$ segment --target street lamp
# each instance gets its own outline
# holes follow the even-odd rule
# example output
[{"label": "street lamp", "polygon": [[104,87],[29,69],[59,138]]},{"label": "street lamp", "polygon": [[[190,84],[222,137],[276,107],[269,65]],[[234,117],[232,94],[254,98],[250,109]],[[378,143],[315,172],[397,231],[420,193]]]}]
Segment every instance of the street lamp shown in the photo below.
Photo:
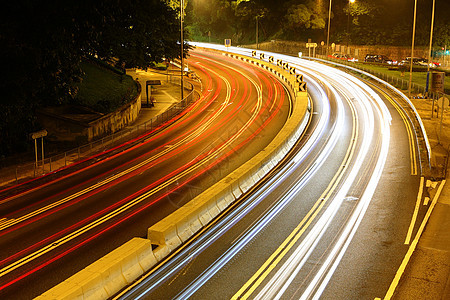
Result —
[{"label": "street lamp", "polygon": [[415,35],[416,20],[417,4],[417,0],[415,0],[414,13],[413,25],[412,44],[411,53],[410,70],[410,74],[408,90],[408,95],[410,99],[411,97],[411,93],[412,79],[413,63],[414,53]]},{"label": "street lamp", "polygon": [[258,34],[259,36],[258,29],[258,14],[256,17],[256,49],[258,49]]},{"label": "street lamp", "polygon": [[329,44],[330,30],[331,14],[332,0],[330,0],[329,9],[328,21],[327,38],[327,49],[326,54],[328,57],[329,51],[328,53],[329,49]]},{"label": "street lamp", "polygon": [[184,56],[184,40],[183,31],[184,11],[184,0],[181,0],[180,3],[180,15],[181,37],[180,41],[181,47],[181,100],[183,100],[184,96],[184,81],[183,76],[184,62],[183,58]]},{"label": "street lamp", "polygon": [[349,42],[350,36],[349,28],[350,20],[350,12],[351,4],[355,2],[355,0],[349,0],[348,9],[348,13],[347,11],[348,16],[347,27],[347,53],[348,51]]},{"label": "street lamp", "polygon": [[435,0],[433,0],[432,13],[431,25],[430,38],[429,50],[428,61],[427,73],[426,90],[428,93],[430,74],[430,68],[432,53],[432,46],[433,34],[434,24],[435,6]]}]

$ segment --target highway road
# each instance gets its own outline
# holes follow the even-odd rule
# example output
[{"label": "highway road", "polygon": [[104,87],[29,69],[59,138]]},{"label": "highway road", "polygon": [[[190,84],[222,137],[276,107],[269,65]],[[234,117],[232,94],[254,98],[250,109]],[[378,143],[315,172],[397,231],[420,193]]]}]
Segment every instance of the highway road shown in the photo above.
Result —
[{"label": "highway road", "polygon": [[[402,271],[400,266],[427,210],[427,206],[422,204],[424,180],[421,176],[421,146],[410,118],[404,109],[404,99],[397,93],[385,89],[372,82],[364,81],[336,69],[318,63],[266,52],[266,57],[273,55],[288,62],[304,75],[313,104],[313,116],[309,128],[290,155],[275,171],[217,220],[200,236],[196,236],[171,258],[150,272],[138,282],[117,297],[123,299],[373,299],[391,296],[390,287],[397,273]],[[227,51],[251,55],[249,50],[230,47]]]},{"label": "highway road", "polygon": [[74,166],[20,186],[0,191],[0,295],[1,299],[30,299],[42,293],[134,237],[146,237],[147,228],[175,210],[242,164],[265,147],[279,131],[291,113],[292,105],[290,96],[283,85],[269,72],[220,55],[194,50],[188,60],[189,65],[202,80],[202,94],[198,101],[168,123],[118,147],[102,153]]}]

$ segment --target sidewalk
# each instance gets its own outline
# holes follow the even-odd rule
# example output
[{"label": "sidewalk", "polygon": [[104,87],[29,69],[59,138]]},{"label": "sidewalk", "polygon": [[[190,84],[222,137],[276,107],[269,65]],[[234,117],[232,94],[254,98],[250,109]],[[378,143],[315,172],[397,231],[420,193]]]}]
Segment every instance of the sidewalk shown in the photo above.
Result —
[{"label": "sidewalk", "polygon": [[[448,181],[444,186],[441,194],[432,212],[429,220],[413,254],[408,264],[396,290],[393,299],[450,299],[450,184]],[[416,99],[412,99],[413,102],[420,115],[425,126],[432,150],[432,166],[438,168],[445,168],[445,157],[450,145],[450,109],[443,114],[442,130],[440,129],[441,113],[438,119],[435,111],[433,119],[431,116],[432,104],[432,100]]]},{"label": "sidewalk", "polygon": [[[73,150],[62,153],[45,159],[44,170],[40,160],[37,171],[35,175],[34,162],[3,168],[0,175],[0,190],[9,186],[32,179],[39,176],[42,172],[49,173],[69,165],[82,159],[96,154],[123,142],[132,135],[138,135],[151,128],[151,125],[155,126],[155,120],[163,123],[164,117],[169,118],[168,110],[175,105],[180,103],[180,98],[181,92],[179,72],[171,72],[176,75],[167,75],[160,71],[128,70],[127,74],[138,80],[141,85],[141,99],[142,107],[139,116],[133,123],[114,134],[95,141],[91,143]],[[155,87],[152,91],[151,96],[154,102],[154,107],[146,107],[147,102],[146,85],[146,80],[160,80],[161,84]],[[188,95],[189,91],[185,89],[184,98]]]},{"label": "sidewalk", "polygon": [[[126,72],[141,84],[142,106],[139,116],[134,123],[129,126],[133,126],[142,125],[158,115],[163,113],[173,105],[180,102],[181,93],[181,89],[180,85],[174,82],[179,82],[179,76],[171,75],[173,74],[168,75],[161,73],[164,71],[154,71],[150,70],[146,71],[142,70],[130,70]],[[160,80],[161,84],[153,87],[151,93],[149,88],[149,97],[153,98],[154,107],[146,107],[147,101],[146,80]],[[183,94],[186,96],[187,92]]]}]

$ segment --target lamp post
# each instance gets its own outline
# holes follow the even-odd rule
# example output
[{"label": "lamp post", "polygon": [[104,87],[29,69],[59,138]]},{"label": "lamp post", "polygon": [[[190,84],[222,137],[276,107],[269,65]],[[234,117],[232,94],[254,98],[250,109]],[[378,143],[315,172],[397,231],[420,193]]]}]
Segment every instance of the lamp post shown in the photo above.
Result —
[{"label": "lamp post", "polygon": [[183,76],[184,62],[184,40],[183,31],[184,11],[184,0],[180,0],[180,17],[181,37],[180,41],[181,47],[181,100],[183,100],[184,96],[184,80]]},{"label": "lamp post", "polygon": [[258,29],[258,14],[256,17],[256,49],[258,49],[258,34],[259,36]]},{"label": "lamp post", "polygon": [[350,12],[351,4],[355,2],[355,0],[349,0],[348,6],[348,10],[347,15],[348,13],[347,28],[347,53],[348,51],[349,42],[350,36],[349,28],[350,22]]},{"label": "lamp post", "polygon": [[430,38],[429,50],[428,61],[427,72],[426,91],[428,92],[429,85],[430,69],[430,64],[433,62],[431,61],[432,55],[432,46],[433,34],[434,24],[435,6],[435,0],[433,0],[432,13],[431,25]]},{"label": "lamp post", "polygon": [[327,38],[327,47],[326,54],[328,57],[329,51],[328,53],[329,49],[329,44],[330,30],[331,14],[332,0],[330,0],[329,7],[328,21]]},{"label": "lamp post", "polygon": [[411,53],[410,70],[410,74],[408,90],[408,94],[409,98],[411,98],[411,94],[412,78],[413,63],[414,53],[415,35],[416,20],[417,4],[417,0],[415,0],[414,12],[413,27],[412,42]]}]

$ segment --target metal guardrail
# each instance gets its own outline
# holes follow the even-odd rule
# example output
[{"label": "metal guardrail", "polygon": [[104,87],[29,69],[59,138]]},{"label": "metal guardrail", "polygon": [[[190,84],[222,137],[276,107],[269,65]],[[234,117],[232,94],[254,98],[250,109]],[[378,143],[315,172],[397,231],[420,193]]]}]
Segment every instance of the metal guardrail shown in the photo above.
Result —
[{"label": "metal guardrail", "polygon": [[[115,133],[98,139],[89,143],[68,151],[45,158],[43,162],[39,159],[37,166],[35,161],[18,165],[11,167],[6,167],[0,170],[0,186],[8,184],[17,184],[20,179],[25,178],[35,178],[57,170],[61,168],[82,160],[88,157],[120,145],[127,141],[151,131],[180,113],[195,100],[195,92],[193,83],[185,82],[185,86],[191,92],[178,103],[172,106],[161,114],[140,125],[127,127]],[[181,85],[179,77],[173,83]]]},{"label": "metal guardrail", "polygon": [[[311,59],[333,64],[338,66],[342,66],[364,75],[371,75],[372,79],[376,79],[387,88],[396,92],[403,101],[403,105],[399,103],[401,107],[409,117],[415,128],[420,128],[420,130],[415,130],[421,150],[426,152],[426,159],[419,153],[421,160],[421,165],[426,164],[431,170],[431,147],[426,132],[425,128],[419,114],[412,103],[409,98],[402,93],[395,89],[396,87],[401,89],[404,87],[408,88],[409,81],[399,80],[398,77],[390,76],[386,74],[380,73],[373,70],[358,66],[351,62],[333,60],[316,58],[309,58]],[[425,87],[416,84],[412,85],[412,89],[414,88],[416,92],[425,91]],[[433,99],[437,99],[435,94],[432,94]],[[421,171],[423,173],[422,168]]]}]

